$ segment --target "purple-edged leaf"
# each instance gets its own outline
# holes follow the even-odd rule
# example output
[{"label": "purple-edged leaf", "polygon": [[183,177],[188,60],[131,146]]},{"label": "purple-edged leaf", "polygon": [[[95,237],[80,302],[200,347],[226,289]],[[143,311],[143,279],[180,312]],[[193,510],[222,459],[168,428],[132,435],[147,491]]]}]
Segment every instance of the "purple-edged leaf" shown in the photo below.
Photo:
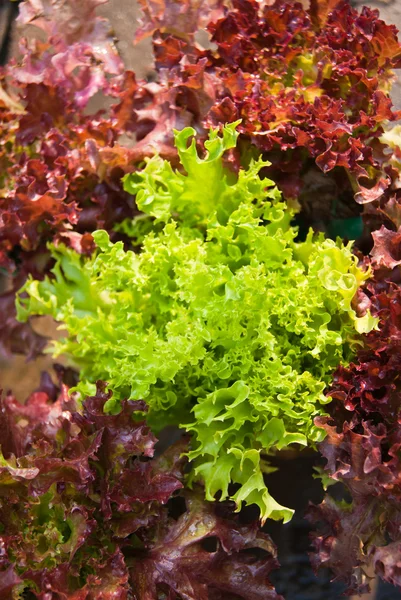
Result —
[{"label": "purple-edged leaf", "polygon": [[[29,397],[25,405],[19,404],[11,394],[2,399],[0,415],[0,431],[3,441],[3,454],[0,458],[0,572],[4,573],[0,586],[0,598],[11,598],[20,586],[41,600],[47,600],[50,594],[65,600],[160,600],[167,597],[219,600],[243,600],[282,599],[274,591],[268,579],[269,572],[277,566],[274,547],[268,537],[259,532],[256,523],[245,527],[232,517],[231,508],[206,503],[201,492],[179,492],[183,485],[187,439],[182,439],[156,458],[152,458],[156,440],[143,421],[137,420],[147,407],[143,402],[124,402],[122,410],[118,415],[105,414],[104,407],[111,396],[104,383],[98,381],[96,394],[86,399],[80,412],[61,380],[70,374],[59,367],[60,388],[44,375],[40,389]],[[201,545],[208,538],[218,539],[217,549],[210,552]],[[183,515],[182,498],[176,493],[183,494],[187,505]],[[258,556],[262,550],[267,558]],[[176,521],[172,515],[181,514]]]}]

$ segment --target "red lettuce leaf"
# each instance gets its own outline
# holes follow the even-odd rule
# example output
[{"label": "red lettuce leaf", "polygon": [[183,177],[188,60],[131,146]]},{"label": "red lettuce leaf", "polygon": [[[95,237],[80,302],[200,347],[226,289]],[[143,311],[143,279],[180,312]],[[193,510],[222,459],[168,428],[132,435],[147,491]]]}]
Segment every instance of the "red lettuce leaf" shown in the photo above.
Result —
[{"label": "red lettuce leaf", "polygon": [[33,24],[47,34],[47,44],[34,40],[30,43],[22,39],[22,64],[13,70],[13,75],[18,82],[25,84],[31,83],[38,84],[43,83],[51,87],[63,86],[63,93],[72,93],[74,102],[78,107],[84,107],[90,98],[99,91],[107,88],[106,74],[116,75],[122,72],[123,66],[114,43],[111,27],[107,20],[95,15],[95,9],[106,0],[93,0],[83,3],[76,0],[26,0],[21,5],[18,20],[21,25]]},{"label": "red lettuce leaf", "polygon": [[151,35],[156,31],[164,33],[173,33],[184,39],[188,37],[192,38],[195,33],[206,25],[210,20],[211,16],[218,17],[223,13],[224,0],[159,0],[155,2],[151,0],[138,0],[144,15],[139,23],[139,27],[135,36],[137,41]]},{"label": "red lettuce leaf", "polygon": [[[174,522],[160,522],[151,539],[146,535],[144,539],[144,556],[134,559],[130,567],[131,580],[139,600],[150,598],[158,598],[157,589],[164,586],[170,593],[169,598],[173,599],[184,598],[188,600],[228,600],[236,598],[245,598],[249,600],[281,599],[268,582],[268,576],[271,570],[277,567],[275,550],[268,536],[260,532],[255,528],[240,526],[234,520],[226,521],[218,512],[219,508],[213,504],[204,502],[202,491],[198,493],[185,493],[187,511]],[[265,560],[257,560],[252,554],[242,553],[241,550],[262,549],[266,555]],[[211,547],[205,544],[209,540]]]},{"label": "red lettuce leaf", "polygon": [[[172,146],[172,127],[193,124],[198,131],[206,131],[210,124],[223,123],[241,118],[242,137],[264,152],[273,163],[272,172],[288,197],[298,196],[303,184],[301,178],[295,183],[299,169],[296,151],[302,150],[302,169],[308,171],[308,161],[311,157],[323,172],[335,178],[334,169],[348,169],[353,185],[346,190],[350,201],[353,195],[360,204],[372,202],[381,197],[392,180],[374,151],[384,123],[396,119],[388,92],[393,69],[401,64],[401,51],[396,28],[379,20],[379,12],[365,8],[360,15],[344,1],[315,0],[307,10],[300,3],[284,0],[260,4],[255,0],[239,0],[223,3],[202,3],[200,16],[198,2],[175,3],[171,2],[150,3],[143,0],[144,17],[141,32],[152,32],[158,81],[147,86],[138,85],[130,75],[126,96],[120,107],[124,107],[123,122],[133,130],[138,131],[142,146],[167,148]],[[205,51],[194,42],[192,32],[204,22],[208,22],[208,29],[217,49]],[[186,19],[185,26],[177,27],[181,17]]]},{"label": "red lettuce leaf", "polygon": [[[275,592],[268,579],[269,572],[277,566],[274,547],[269,537],[259,532],[256,524],[242,525],[233,515],[231,505],[205,504],[203,490],[179,492],[183,485],[187,440],[183,438],[154,459],[156,440],[143,420],[138,420],[147,408],[142,401],[126,401],[118,415],[104,414],[104,407],[111,395],[104,383],[98,382],[96,394],[86,399],[81,410],[77,410],[77,398],[70,397],[62,380],[70,374],[59,369],[59,385],[44,375],[40,388],[21,406],[11,394],[2,399],[0,409],[0,431],[2,442],[0,473],[0,598],[9,598],[23,591],[43,600],[52,595],[65,599],[93,600],[137,597],[144,600],[181,599],[204,600],[231,599],[258,600],[264,598],[283,600]],[[203,547],[207,540],[216,541],[216,549]]]},{"label": "red lettuce leaf", "polygon": [[401,243],[401,231],[392,231],[382,226],[380,230],[372,233],[374,244],[372,252],[372,259],[375,266],[391,269],[401,264],[401,255],[399,259],[398,254],[400,251]]},{"label": "red lettuce leaf", "polygon": [[23,581],[20,578],[16,573],[13,567],[11,566],[4,570],[0,570],[0,598],[3,600],[12,600],[12,592],[15,587]]},{"label": "red lettuce leaf", "polygon": [[[401,447],[401,429],[400,425],[401,391],[399,376],[401,365],[401,298],[399,256],[401,249],[401,239],[398,233],[382,227],[374,236],[374,247],[372,251],[373,276],[359,296],[359,308],[363,313],[367,308],[380,319],[378,328],[363,336],[363,343],[354,362],[348,368],[339,366],[328,394],[334,400],[329,406],[330,418],[316,421],[328,433],[325,441],[320,444],[320,450],[327,461],[326,473],[335,482],[341,482],[346,490],[346,501],[338,502],[328,495],[320,506],[311,509],[309,517],[320,525],[314,539],[315,551],[313,562],[316,568],[321,565],[330,566],[336,578],[347,583],[349,593],[361,593],[367,589],[371,566],[386,581],[398,585],[397,571],[399,562],[401,481],[400,451]],[[396,227],[398,221],[398,208],[392,203],[389,214]]]},{"label": "red lettuce leaf", "polygon": [[[170,3],[145,4],[144,28],[153,32],[154,50],[158,79],[153,86],[159,97],[139,95],[145,103],[138,112],[132,99],[133,115],[145,115],[147,146],[155,140],[164,147],[172,144],[171,128],[177,123],[192,124],[200,133],[212,125],[241,119],[242,153],[246,156],[257,150],[273,163],[268,173],[278,184],[287,198],[293,199],[301,195],[302,208],[314,199],[307,189],[307,176],[315,163],[334,186],[342,179],[342,191],[331,195],[327,203],[320,197],[317,202],[319,215],[310,221],[316,226],[325,227],[332,216],[355,217],[361,212],[353,202],[353,196],[360,205],[376,202],[393,188],[395,174],[389,163],[389,155],[378,155],[377,149],[384,124],[399,117],[393,110],[389,92],[393,69],[401,65],[401,46],[398,41],[396,28],[380,20],[378,11],[364,8],[360,14],[344,0],[315,0],[308,9],[297,2],[281,0],[261,4],[255,0],[235,0],[226,4],[220,15],[205,4],[204,11],[209,20],[208,29],[216,49],[203,50],[188,36],[180,36],[166,16]],[[194,11],[197,5],[195,1],[189,4]]]}]

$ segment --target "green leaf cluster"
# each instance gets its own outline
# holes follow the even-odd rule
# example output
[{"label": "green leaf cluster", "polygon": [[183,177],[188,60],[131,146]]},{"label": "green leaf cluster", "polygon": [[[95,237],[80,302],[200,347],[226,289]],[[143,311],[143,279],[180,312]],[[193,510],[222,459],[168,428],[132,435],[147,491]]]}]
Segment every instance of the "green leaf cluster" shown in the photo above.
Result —
[{"label": "green leaf cluster", "polygon": [[157,430],[168,424],[179,424],[192,433],[192,478],[204,482],[207,499],[232,497],[239,508],[243,502],[258,504],[262,518],[289,519],[293,511],[279,505],[269,494],[263,477],[270,469],[265,457],[292,444],[312,445],[325,435],[314,424],[314,416],[323,414],[327,399],[323,393],[337,364],[349,361],[359,333],[370,330],[376,323],[369,314],[358,319],[352,307],[352,298],[368,274],[359,268],[350,246],[310,233],[305,241],[297,241],[297,229],[291,225],[293,213],[283,202],[274,183],[260,176],[265,163],[260,159],[239,170],[237,176],[224,168],[224,153],[236,145],[236,124],[225,126],[222,135],[212,131],[203,156],[198,153],[192,128],[176,133],[176,143],[183,170],[177,171],[159,157],[150,159],[143,171],[125,177],[125,189],[136,195],[139,208],[149,216],[124,225],[125,231],[141,242],[140,252],[126,251],[121,242],[112,244],[106,231],[94,232],[98,253],[89,259],[60,244],[52,248],[55,264],[53,276],[42,281],[29,280],[18,300],[19,319],[48,314],[61,321],[68,335],[53,345],[55,355],[68,354],[82,371],[80,389],[87,393],[98,378],[108,381],[114,395],[109,410],[117,410],[120,398],[145,399],[149,406],[149,421]]}]

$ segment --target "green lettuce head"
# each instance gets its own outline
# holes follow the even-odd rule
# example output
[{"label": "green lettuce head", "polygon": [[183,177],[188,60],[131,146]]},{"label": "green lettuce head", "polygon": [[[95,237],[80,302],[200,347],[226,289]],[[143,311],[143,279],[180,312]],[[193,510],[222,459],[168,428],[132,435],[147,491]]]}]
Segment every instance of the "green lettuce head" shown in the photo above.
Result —
[{"label": "green lettuce head", "polygon": [[358,319],[351,302],[359,286],[367,279],[369,273],[360,269],[350,247],[309,232],[306,241],[297,241],[297,229],[291,225],[293,211],[283,203],[273,182],[259,175],[266,163],[261,160],[253,161],[235,175],[224,168],[223,154],[236,145],[236,124],[230,124],[222,132],[212,131],[200,157],[191,127],[176,133],[176,144],[183,169],[177,170],[157,156],[148,161],[143,171],[125,176],[125,189],[136,196],[139,208],[147,215],[119,227],[142,244],[139,252],[125,251],[122,242],[111,243],[106,232],[98,231],[93,235],[99,251],[89,259],[60,244],[52,247],[55,264],[53,276],[42,281],[29,280],[22,290],[18,302],[19,319],[25,320],[31,315],[52,315],[68,333],[65,338],[53,344],[54,355],[67,354],[81,370],[81,392],[90,393],[97,379],[107,380],[114,395],[106,409],[117,412],[120,399],[145,399],[149,406],[149,419],[156,430],[168,424],[179,425],[192,433],[192,448],[189,454],[193,467],[190,479],[203,481],[208,499],[231,497],[240,509],[242,502],[258,504],[262,519],[291,519],[292,510],[279,505],[267,491],[264,475],[271,470],[265,457],[292,444],[313,445],[325,434],[313,424],[315,416],[324,414],[324,405],[329,401],[323,393],[336,366],[350,360],[359,333],[370,330],[376,322],[369,314]]}]

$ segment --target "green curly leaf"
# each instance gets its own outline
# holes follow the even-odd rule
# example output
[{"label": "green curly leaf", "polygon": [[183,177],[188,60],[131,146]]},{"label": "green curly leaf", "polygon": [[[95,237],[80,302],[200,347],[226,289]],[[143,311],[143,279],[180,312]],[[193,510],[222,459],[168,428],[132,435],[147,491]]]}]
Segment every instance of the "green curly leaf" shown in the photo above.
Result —
[{"label": "green curly leaf", "polygon": [[93,234],[99,251],[91,258],[83,258],[61,245],[52,249],[56,262],[52,277],[40,282],[29,280],[18,300],[18,318],[24,319],[33,314],[49,314],[63,323],[68,336],[54,345],[54,352],[68,354],[81,369],[80,389],[86,393],[97,379],[107,380],[114,393],[109,410],[117,411],[120,398],[147,399],[150,420],[156,430],[170,423],[183,426],[193,434],[190,458],[193,462],[192,478],[203,480],[208,499],[232,497],[239,508],[243,502],[258,504],[262,518],[289,519],[292,511],[279,505],[269,494],[263,477],[270,471],[265,456],[292,444],[313,445],[325,434],[314,425],[314,417],[324,414],[324,405],[329,401],[323,393],[336,366],[351,359],[358,331],[369,331],[376,323],[369,314],[358,320],[351,303],[356,291],[369,274],[360,269],[350,247],[310,232],[305,241],[296,242],[297,231],[291,224],[293,213],[282,201],[272,182],[259,176],[265,162],[254,161],[236,177],[223,168],[223,153],[235,145],[235,124],[227,126],[221,135],[211,131],[204,159],[198,153],[191,128],[176,134],[176,141],[185,173],[174,171],[169,164],[157,157],[148,161],[144,171],[125,177],[125,188],[136,195],[139,207],[159,221],[157,228],[149,227],[143,235],[141,253],[125,251],[122,242],[113,244],[104,230]]}]

